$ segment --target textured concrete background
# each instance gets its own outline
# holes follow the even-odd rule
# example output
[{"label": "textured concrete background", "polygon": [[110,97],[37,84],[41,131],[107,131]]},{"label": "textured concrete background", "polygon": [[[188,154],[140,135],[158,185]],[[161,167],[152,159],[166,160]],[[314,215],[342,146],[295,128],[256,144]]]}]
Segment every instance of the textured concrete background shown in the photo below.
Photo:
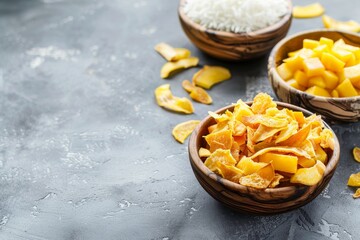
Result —
[{"label": "textured concrete background", "polygon": [[[131,239],[351,239],[359,239],[360,200],[351,199],[352,190],[346,186],[348,176],[360,168],[351,157],[351,148],[359,144],[360,123],[334,125],[342,150],[340,164],[328,188],[311,203],[300,209],[284,214],[263,217],[240,214],[230,210],[215,201],[200,187],[191,170],[187,154],[187,144],[178,144],[171,136],[171,130],[177,123],[190,119],[203,119],[209,110],[215,110],[238,99],[249,100],[261,90],[273,95],[266,76],[267,57],[245,63],[228,63],[215,60],[201,53],[187,40],[180,27],[177,17],[177,1],[156,0],[1,0],[0,5],[0,239],[60,240]],[[192,76],[197,69],[186,70],[169,80],[162,80],[158,74],[164,61],[152,48],[161,40],[177,47],[191,48],[193,55],[200,57],[202,64],[214,64],[226,66],[232,70],[233,78],[209,90],[214,101],[214,105],[206,106],[195,103],[196,114],[187,116],[167,112],[156,105],[153,92],[160,84],[169,83],[176,96],[187,96],[181,88],[181,81]],[[329,15],[344,20],[353,19],[360,22],[359,1],[321,0]],[[320,18],[294,21],[289,34],[302,30],[322,27]],[[311,2],[297,0],[294,4],[305,4]]]}]

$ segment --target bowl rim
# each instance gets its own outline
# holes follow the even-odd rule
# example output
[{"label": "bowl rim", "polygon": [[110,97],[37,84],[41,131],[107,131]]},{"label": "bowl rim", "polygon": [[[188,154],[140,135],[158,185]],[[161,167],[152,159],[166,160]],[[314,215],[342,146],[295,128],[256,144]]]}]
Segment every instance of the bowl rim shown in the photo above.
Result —
[{"label": "bowl rim", "polygon": [[193,28],[201,32],[216,33],[218,36],[231,38],[232,37],[246,37],[259,35],[264,34],[275,31],[279,29],[289,21],[292,19],[292,2],[291,0],[287,0],[288,4],[288,11],[279,21],[274,24],[264,28],[254,31],[250,32],[238,33],[223,31],[207,28],[199,24],[194,22],[193,20],[188,17],[184,10],[185,3],[190,0],[180,0],[179,6],[178,9],[178,14],[181,19]]},{"label": "bowl rim", "polygon": [[[340,144],[338,139],[335,133],[329,125],[322,119],[322,123],[324,124],[324,128],[328,129],[333,133],[334,139],[335,144],[333,152],[331,157],[326,165],[326,169],[322,178],[320,182],[315,185],[311,186],[301,185],[296,185],[272,188],[260,189],[255,188],[242,185],[223,178],[210,170],[210,169],[206,167],[204,163],[199,156],[198,151],[199,150],[197,146],[201,146],[199,138],[197,134],[204,125],[214,121],[210,115],[207,115],[199,124],[192,134],[189,140],[188,147],[189,157],[191,164],[194,164],[198,170],[199,170],[205,175],[214,181],[222,184],[226,188],[238,192],[245,192],[249,193],[253,192],[264,192],[270,194],[274,194],[283,193],[296,190],[300,188],[315,189],[325,180],[326,176],[335,170],[339,162],[340,158]],[[286,108],[291,110],[300,111],[307,115],[315,114],[305,109],[291,104],[275,101],[274,101],[277,105],[277,107]],[[236,104],[232,104],[214,111],[219,114],[224,112],[228,109],[232,109]],[[251,106],[252,102],[253,101],[244,102],[248,105]]]},{"label": "bowl rim", "polygon": [[327,102],[330,100],[338,102],[356,102],[360,100],[360,96],[348,97],[341,97],[337,98],[333,97],[326,97],[313,95],[297,89],[287,84],[281,77],[276,70],[276,65],[275,56],[280,48],[281,47],[291,40],[301,36],[310,34],[326,32],[331,32],[343,34],[350,35],[360,40],[360,36],[351,32],[331,29],[316,29],[310,30],[302,31],[292,35],[286,37],[279,41],[273,48],[270,53],[268,63],[269,64],[268,68],[271,74],[276,75],[273,77],[273,81],[277,82],[284,88],[290,92],[298,95],[301,94],[316,101],[323,102]]}]

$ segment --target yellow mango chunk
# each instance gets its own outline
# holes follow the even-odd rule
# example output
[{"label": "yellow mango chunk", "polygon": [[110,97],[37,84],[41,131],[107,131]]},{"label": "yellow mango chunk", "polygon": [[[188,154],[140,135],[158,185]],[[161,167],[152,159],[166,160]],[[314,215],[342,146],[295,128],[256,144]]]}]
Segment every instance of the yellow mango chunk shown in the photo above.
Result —
[{"label": "yellow mango chunk", "polygon": [[338,91],[335,89],[333,89],[330,94],[332,98],[333,97],[336,98],[340,97]]},{"label": "yellow mango chunk", "polygon": [[208,167],[211,171],[215,171],[217,168],[217,162],[220,162],[227,165],[233,166],[236,164],[236,160],[233,158],[229,149],[226,150],[222,149],[218,149],[212,153],[205,161],[204,163],[206,167]]},{"label": "yellow mango chunk", "polygon": [[289,66],[288,67],[287,63],[283,63],[276,68],[278,73],[282,79],[286,80],[284,81],[291,79],[292,75],[293,77],[293,72]]},{"label": "yellow mango chunk", "polygon": [[223,81],[227,80],[231,78],[231,74],[229,70],[223,67],[217,66],[209,66],[205,65],[204,67],[193,76],[193,81],[196,85],[206,89],[209,89],[214,85]]},{"label": "yellow mango chunk", "polygon": [[329,47],[327,45],[323,44],[322,44],[317,47],[313,49],[315,56],[316,57],[320,58],[321,59],[323,53],[325,52],[329,52]]},{"label": "yellow mango chunk", "polygon": [[189,136],[198,125],[201,122],[198,120],[191,120],[177,124],[174,128],[173,127],[172,134],[175,139],[176,140],[181,143],[184,143],[185,139]]},{"label": "yellow mango chunk", "polygon": [[267,163],[259,162],[254,162],[251,158],[245,157],[244,157],[237,163],[236,167],[240,169],[241,169],[244,174],[244,175],[248,175],[256,172],[260,169],[267,165]]},{"label": "yellow mango chunk", "polygon": [[357,64],[357,65],[350,67],[348,67],[344,68],[344,74],[345,78],[349,79],[353,85],[354,86],[358,88],[360,88],[360,64]]},{"label": "yellow mango chunk", "polygon": [[320,44],[320,42],[315,40],[309,39],[304,39],[303,42],[303,48],[313,49],[319,46]]},{"label": "yellow mango chunk", "polygon": [[330,49],[333,47],[334,43],[335,42],[331,39],[325,37],[321,37],[319,41],[320,44],[324,44],[328,46],[329,50]]},{"label": "yellow mango chunk", "polygon": [[317,77],[312,77],[308,79],[308,86],[310,87],[314,86],[318,86],[318,87],[326,89],[325,88],[327,87],[326,84],[325,80],[320,76],[315,76]]},{"label": "yellow mango chunk", "polygon": [[353,187],[360,187],[360,172],[357,173],[353,174],[350,175],[350,176],[348,180],[348,181],[347,185]]},{"label": "yellow mango chunk", "polygon": [[314,51],[311,49],[303,48],[299,50],[295,55],[296,56],[298,56],[303,59],[311,58],[316,57],[316,55]]},{"label": "yellow mango chunk", "polygon": [[309,88],[305,91],[305,92],[309,94],[311,94],[317,96],[327,97],[331,97],[331,96],[327,90],[323,88],[321,88],[317,86],[313,86]]},{"label": "yellow mango chunk", "polygon": [[356,22],[351,20],[349,21],[339,21],[326,15],[323,15],[322,18],[323,23],[325,28],[333,29],[337,30],[355,32],[360,32],[360,24]]},{"label": "yellow mango chunk", "polygon": [[341,72],[343,69],[345,65],[346,64],[335,56],[329,53],[324,52],[322,55],[321,60],[321,61],[327,70],[330,70],[336,72]]},{"label": "yellow mango chunk", "polygon": [[321,180],[323,176],[326,169],[326,167],[321,161],[317,161],[315,165],[313,167],[307,168],[299,168],[294,175],[290,178],[290,182],[293,183],[299,183],[304,185],[311,186],[318,184]]},{"label": "yellow mango chunk", "polygon": [[198,65],[199,59],[195,57],[191,57],[187,58],[181,59],[175,62],[169,62],[165,63],[161,69],[161,70],[160,74],[161,78],[167,78],[172,74],[180,70],[190,68],[190,67],[194,67]]},{"label": "yellow mango chunk", "polygon": [[189,99],[185,98],[180,98],[172,95],[169,84],[164,84],[155,89],[155,94],[156,100],[158,105],[168,110],[188,114],[194,113],[194,109],[192,104]]},{"label": "yellow mango chunk", "polygon": [[339,39],[334,46],[338,49],[341,49],[354,53],[354,54],[356,58],[356,59],[360,59],[360,47],[353,46],[345,43],[344,41],[339,41],[343,39]]},{"label": "yellow mango chunk", "polygon": [[346,50],[339,48],[335,48],[335,46],[332,50],[333,55],[342,61],[346,63],[348,61],[353,57],[354,59],[355,57],[353,53]]},{"label": "yellow mango chunk", "polygon": [[319,58],[315,57],[316,58],[308,58],[303,61],[305,73],[306,73],[308,77],[317,76],[321,75],[324,73],[325,69],[324,65],[322,63]]},{"label": "yellow mango chunk", "polygon": [[268,163],[272,162],[274,169],[279,171],[291,173],[295,173],[297,170],[298,158],[295,156],[281,154],[273,153],[269,152],[259,156],[259,161],[262,162]]},{"label": "yellow mango chunk", "polygon": [[296,89],[301,90],[299,91],[304,91],[305,89],[305,87],[301,85],[294,79],[291,79],[287,81],[287,84]]},{"label": "yellow mango chunk", "polygon": [[163,43],[160,43],[155,46],[155,50],[168,61],[176,61],[184,58],[188,58],[191,54],[191,53],[188,49],[182,48],[174,48],[171,46],[167,44],[162,42]]},{"label": "yellow mango chunk", "polygon": [[296,80],[298,84],[304,87],[307,87],[308,85],[308,79],[306,75],[303,71],[299,70],[297,71],[296,71],[294,75],[294,79]]},{"label": "yellow mango chunk", "polygon": [[202,158],[203,157],[208,157],[212,154],[211,153],[208,149],[201,147],[199,150],[198,154],[200,155],[198,156]]},{"label": "yellow mango chunk", "polygon": [[320,16],[326,11],[320,3],[315,3],[313,4],[312,4],[304,6],[294,6],[293,9],[293,13],[292,13],[294,18],[311,18]]},{"label": "yellow mango chunk", "polygon": [[298,163],[301,167],[308,168],[314,166],[316,162],[316,159],[312,158],[308,159],[310,158],[301,157],[298,157]]},{"label": "yellow mango chunk", "polygon": [[291,69],[291,71],[296,72],[294,71],[299,70],[303,68],[303,58],[298,55],[295,56],[291,57],[290,57],[283,60],[283,62],[285,62],[287,66],[287,68]]},{"label": "yellow mango chunk", "polygon": [[353,97],[358,95],[357,91],[356,90],[349,79],[345,79],[342,83],[340,83],[336,89],[338,92],[340,97]]},{"label": "yellow mango chunk", "polygon": [[338,84],[339,80],[338,76],[334,73],[330,71],[326,70],[323,75],[323,76],[325,83],[326,86],[325,87],[326,89],[330,89],[331,90],[335,88]]}]

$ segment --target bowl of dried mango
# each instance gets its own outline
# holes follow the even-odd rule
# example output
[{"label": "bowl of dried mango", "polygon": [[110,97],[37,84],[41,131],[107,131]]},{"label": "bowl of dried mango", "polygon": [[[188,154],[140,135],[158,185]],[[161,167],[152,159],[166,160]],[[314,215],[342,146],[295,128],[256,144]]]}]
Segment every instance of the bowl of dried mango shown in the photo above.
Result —
[{"label": "bowl of dried mango", "polygon": [[285,38],[276,45],[270,54],[268,66],[268,75],[273,89],[278,98],[282,101],[303,107],[313,112],[320,114],[330,121],[341,121],[354,122],[359,121],[360,117],[360,36],[352,33],[333,30],[316,30],[304,32]]},{"label": "bowl of dried mango", "polygon": [[260,93],[250,102],[244,102],[238,99],[237,103],[212,112],[201,122],[191,135],[189,143],[189,157],[194,174],[201,185],[212,197],[233,209],[240,211],[258,214],[271,214],[289,211],[307,204],[317,196],[327,185],[333,175],[339,161],[340,147],[336,136],[329,126],[322,120],[320,115],[314,114],[302,108],[285,103],[275,102],[267,93]]}]

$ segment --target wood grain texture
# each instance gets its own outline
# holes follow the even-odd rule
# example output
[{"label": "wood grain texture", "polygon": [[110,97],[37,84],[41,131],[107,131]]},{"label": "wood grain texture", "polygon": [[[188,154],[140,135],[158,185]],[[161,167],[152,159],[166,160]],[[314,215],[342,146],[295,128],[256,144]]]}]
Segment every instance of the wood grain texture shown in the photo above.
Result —
[{"label": "wood grain texture", "polygon": [[188,0],[180,0],[180,3],[178,12],[181,25],[183,30],[193,44],[206,53],[214,57],[225,60],[236,61],[246,60],[259,57],[270,51],[273,46],[278,42],[285,37],[290,27],[292,18],[291,13],[292,6],[290,0],[289,1],[289,11],[280,21],[273,25],[253,32],[240,34],[222,31],[219,31],[208,29],[192,21],[184,12],[184,6]]},{"label": "wood grain texture", "polygon": [[268,66],[268,76],[272,87],[277,97],[282,101],[306,108],[311,111],[322,115],[326,120],[333,121],[337,121],[356,122],[360,120],[360,96],[347,98],[330,98],[314,96],[298,90],[288,85],[279,75],[276,70],[276,67],[280,65],[283,59],[287,57],[288,52],[294,51],[298,49],[302,48],[303,38],[318,40],[322,37],[326,37],[335,40],[342,38],[346,43],[360,47],[360,36],[352,33],[342,32],[331,30],[314,30],[312,31],[308,31],[297,34],[284,39],[277,44],[272,51],[269,57]]},{"label": "wood grain texture", "polygon": [[[211,171],[205,166],[198,154],[198,150],[206,145],[203,136],[208,134],[208,126],[215,123],[214,119],[208,115],[198,126],[191,135],[188,146],[190,163],[194,173],[201,186],[215,199],[229,207],[237,211],[246,212],[256,214],[274,214],[289,211],[300,207],[308,203],[321,193],[322,190],[326,187],[334,173],[340,158],[340,146],[335,134],[335,148],[327,164],[325,173],[323,179],[316,185],[312,186],[296,185],[274,188],[269,188],[262,190],[244,186],[222,178]],[[302,111],[306,117],[312,114],[309,111],[286,103],[276,102],[279,108],[288,108],[297,111]],[[228,109],[232,111],[234,106],[227,106],[215,112],[222,113]],[[324,122],[324,126],[332,131],[330,127]],[[253,102],[247,102],[248,106]]]}]

